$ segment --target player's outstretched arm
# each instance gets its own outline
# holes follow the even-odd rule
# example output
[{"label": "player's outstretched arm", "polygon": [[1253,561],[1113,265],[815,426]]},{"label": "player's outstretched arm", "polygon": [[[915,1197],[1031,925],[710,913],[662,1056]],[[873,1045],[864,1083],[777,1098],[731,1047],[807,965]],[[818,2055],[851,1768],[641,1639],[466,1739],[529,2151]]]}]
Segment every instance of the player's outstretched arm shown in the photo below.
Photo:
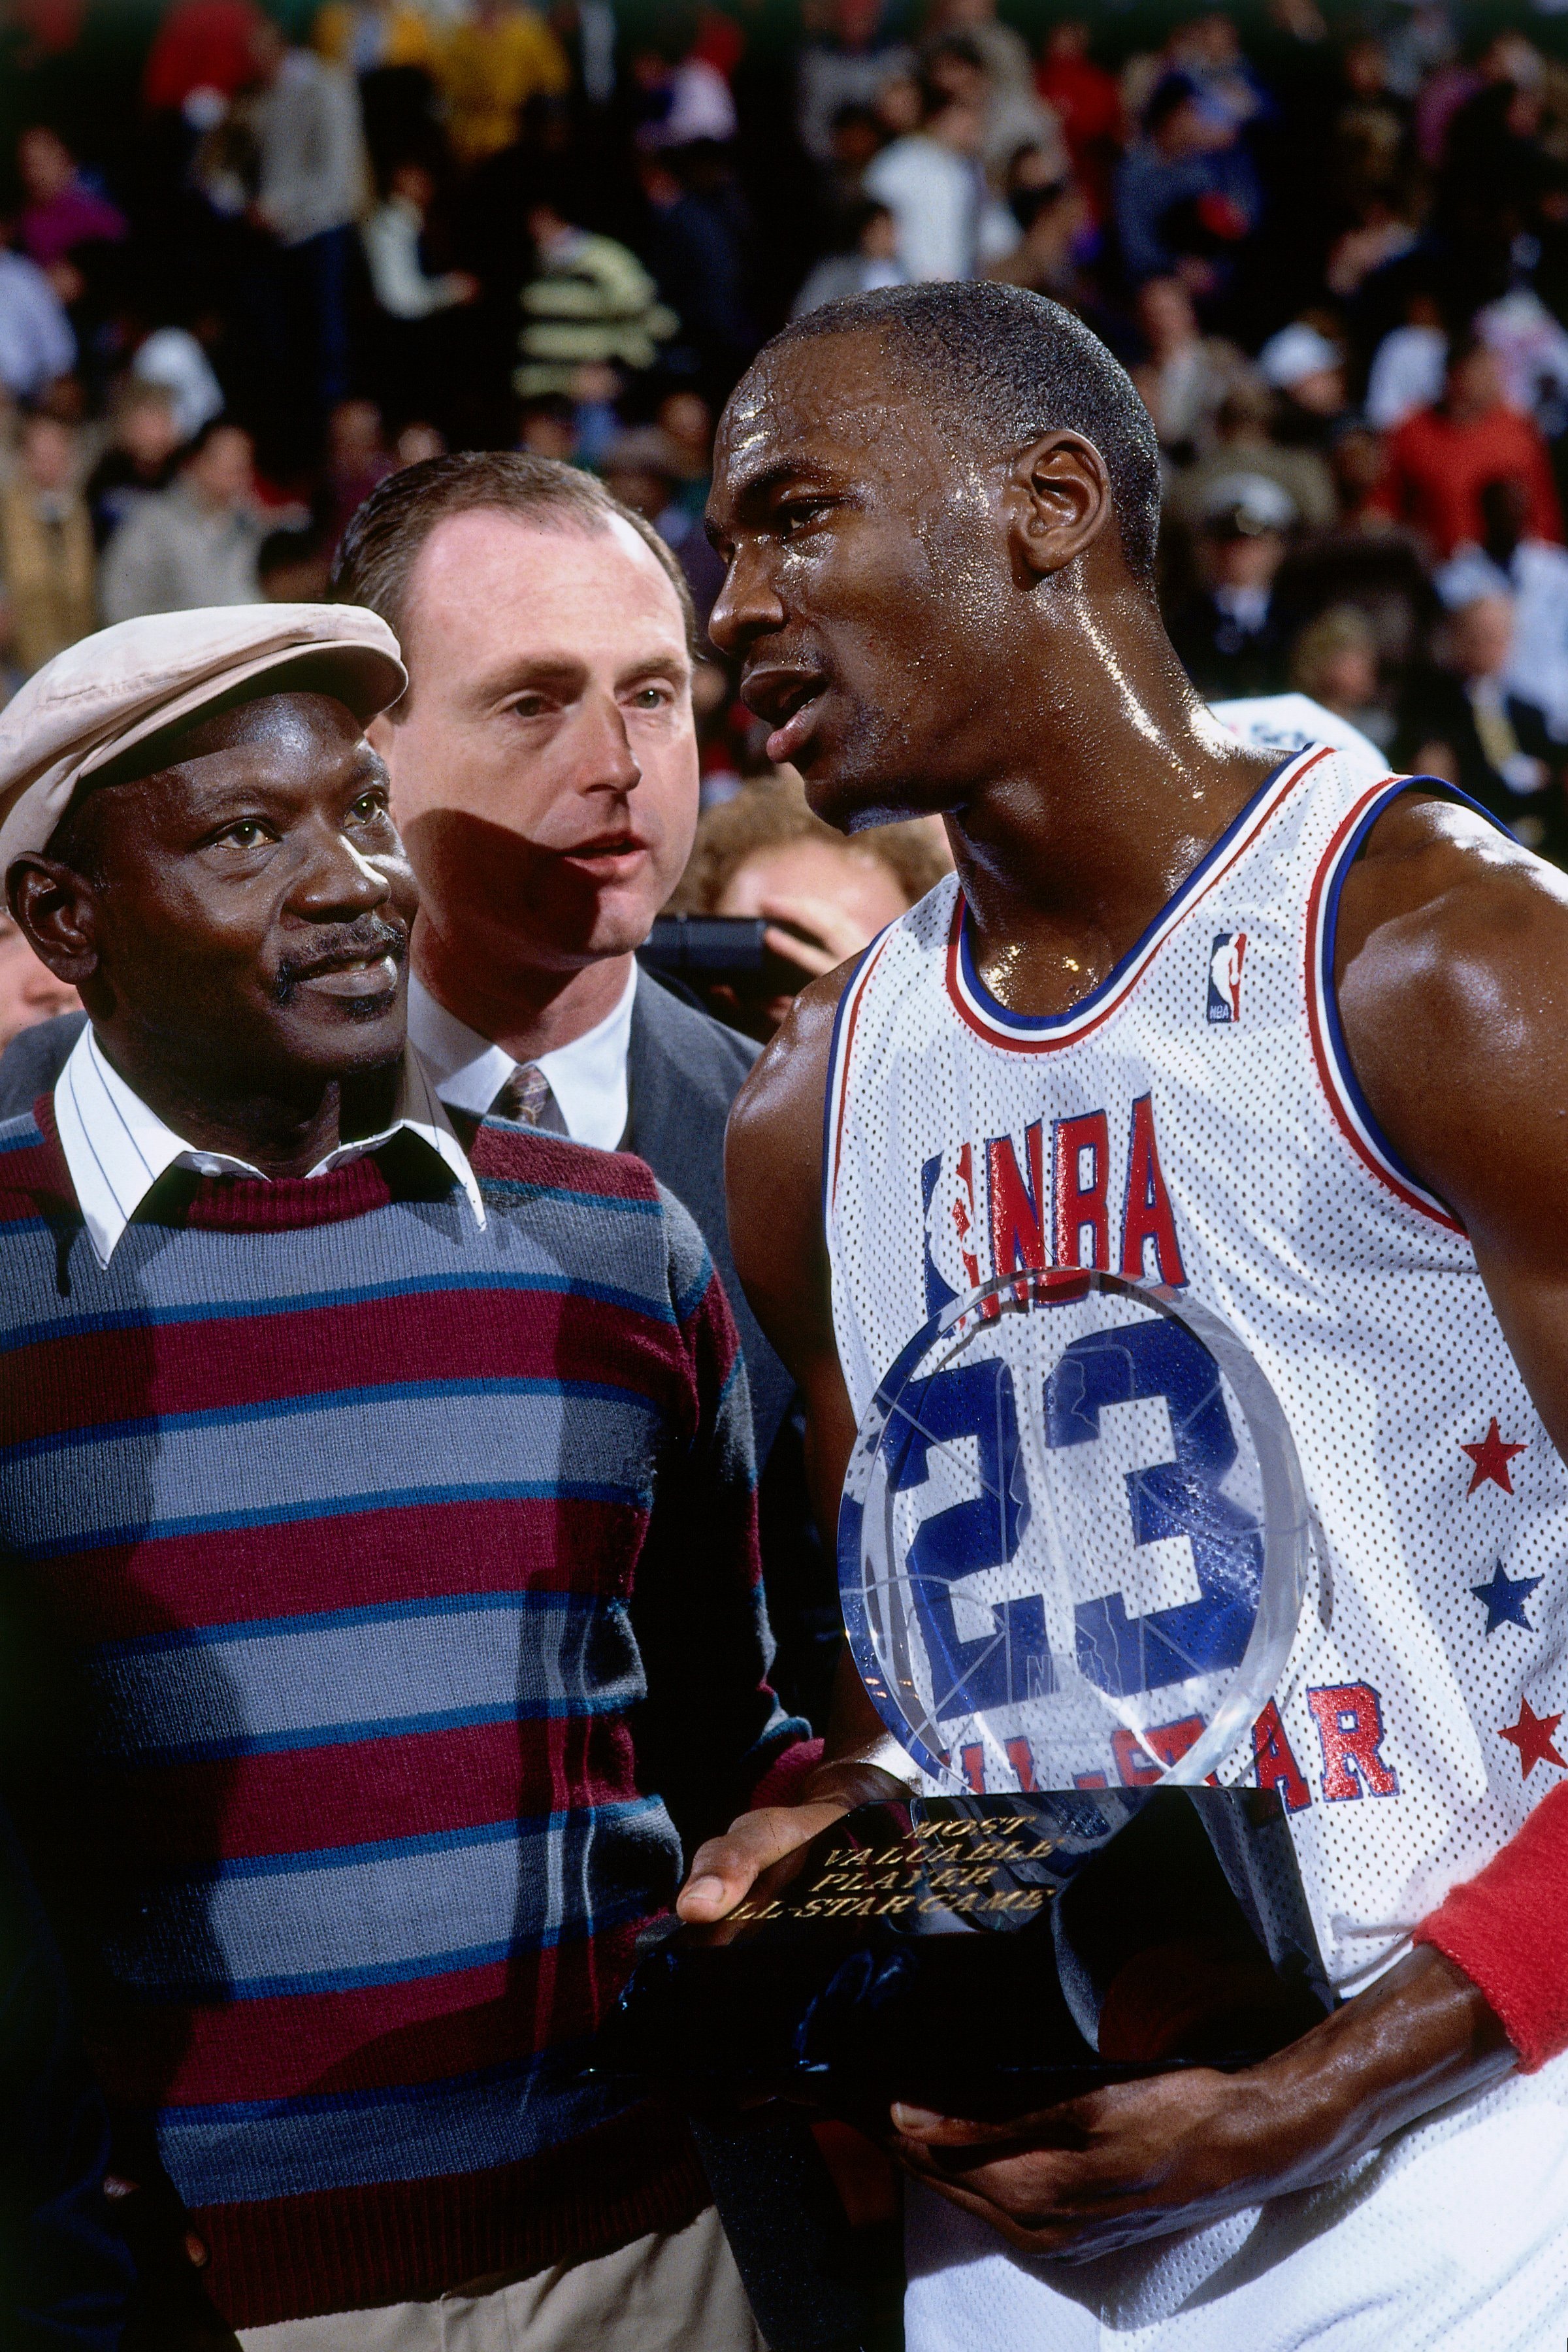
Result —
[{"label": "player's outstretched arm", "polygon": [[[821,1205],[823,1112],[835,1013],[853,967],[845,964],[805,990],[780,1032],[756,1063],[730,1116],[726,1163],[731,1249],[741,1281],[760,1324],[801,1388],[806,1407],[806,1465],[812,1500],[826,1543],[835,1542],[838,1500],[857,1428],[837,1355]],[[758,1874],[857,1804],[905,1792],[909,1762],[883,1729],[847,1655],[842,1659],[824,1763],[804,1782],[792,1806],[757,1809],[699,1850],[677,1907],[692,1922],[718,1919],[742,1899]]]}]

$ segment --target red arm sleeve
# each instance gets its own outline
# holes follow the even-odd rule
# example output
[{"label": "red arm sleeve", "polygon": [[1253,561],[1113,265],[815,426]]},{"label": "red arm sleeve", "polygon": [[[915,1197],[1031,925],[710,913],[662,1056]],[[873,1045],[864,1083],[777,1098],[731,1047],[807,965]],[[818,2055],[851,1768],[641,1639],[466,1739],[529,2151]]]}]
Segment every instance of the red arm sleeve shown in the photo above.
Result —
[{"label": "red arm sleeve", "polygon": [[1461,1885],[1416,1928],[1413,1941],[1441,1950],[1480,1990],[1503,2025],[1527,2073],[1568,2048],[1568,1785],[1559,1785],[1539,1804],[1518,1832],[1475,1878]]}]

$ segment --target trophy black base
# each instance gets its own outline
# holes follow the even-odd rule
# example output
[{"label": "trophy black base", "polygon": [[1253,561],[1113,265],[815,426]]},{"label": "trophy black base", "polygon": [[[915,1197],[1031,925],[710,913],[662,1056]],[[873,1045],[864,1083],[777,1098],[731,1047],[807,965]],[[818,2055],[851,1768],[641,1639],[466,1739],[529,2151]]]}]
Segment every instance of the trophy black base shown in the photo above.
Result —
[{"label": "trophy black base", "polygon": [[881,2133],[891,2100],[984,2120],[1034,2112],[1105,2084],[1194,2065],[1242,2069],[1296,2040],[1332,2006],[1279,1799],[1252,1790],[1165,1788],[922,1801],[861,1808],[765,1875],[736,1913],[718,1926],[656,1927],[600,2042],[595,2071],[637,2074],[713,2116],[782,2095]]}]

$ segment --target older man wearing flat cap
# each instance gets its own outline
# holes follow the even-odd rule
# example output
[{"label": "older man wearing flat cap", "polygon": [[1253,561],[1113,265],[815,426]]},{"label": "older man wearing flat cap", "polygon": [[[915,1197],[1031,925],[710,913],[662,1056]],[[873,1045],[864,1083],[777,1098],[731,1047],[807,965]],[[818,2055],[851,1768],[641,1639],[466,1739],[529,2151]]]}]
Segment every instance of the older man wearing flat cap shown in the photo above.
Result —
[{"label": "older man wearing flat cap", "polygon": [[[158,616],[103,631],[42,669],[0,716],[0,862],[16,920],[91,1016],[51,1095],[0,1128],[0,1513],[17,1684],[40,1700],[8,1763],[13,1802],[80,1979],[90,2045],[122,2136],[115,2168],[188,2218],[211,2305],[246,2346],[301,2352],[540,2352],[572,2345],[752,2347],[758,2340],[679,2121],[581,2073],[582,2047],[679,1874],[679,1846],[800,1766],[799,1733],[767,1688],[745,1397],[731,1321],[694,1226],[637,1161],[487,1119],[466,1156],[404,1034],[404,979],[415,891],[364,725],[405,684],[392,632],[354,607],[273,606]],[[160,2352],[196,2340],[195,2321],[164,2306],[147,2321]]]}]

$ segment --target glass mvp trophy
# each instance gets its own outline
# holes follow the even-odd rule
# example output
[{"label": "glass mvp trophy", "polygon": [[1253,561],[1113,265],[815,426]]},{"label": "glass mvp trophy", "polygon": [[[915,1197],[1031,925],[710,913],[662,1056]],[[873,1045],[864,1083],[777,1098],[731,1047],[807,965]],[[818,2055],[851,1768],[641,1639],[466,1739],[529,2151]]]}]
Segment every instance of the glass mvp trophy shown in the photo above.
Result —
[{"label": "glass mvp trophy", "polygon": [[1310,1546],[1301,1473],[1280,1405],[1247,1348],[1220,1318],[1169,1287],[1079,1269],[1007,1276],[952,1304],[905,1347],[866,1412],[847,1477],[839,1529],[840,1587],[848,1640],[868,1693],[921,1780],[909,1802],[862,1807],[779,1864],[720,1926],[655,1929],[607,2035],[604,2063],[661,2079],[710,2113],[781,2094],[880,2131],[891,2098],[974,2118],[1032,2112],[1103,2084],[1193,2064],[1245,2066],[1299,2036],[1331,2005],[1284,1816],[1274,1793],[1225,1785],[1249,1759],[1249,1728],[1284,1675],[1306,1591]]}]

